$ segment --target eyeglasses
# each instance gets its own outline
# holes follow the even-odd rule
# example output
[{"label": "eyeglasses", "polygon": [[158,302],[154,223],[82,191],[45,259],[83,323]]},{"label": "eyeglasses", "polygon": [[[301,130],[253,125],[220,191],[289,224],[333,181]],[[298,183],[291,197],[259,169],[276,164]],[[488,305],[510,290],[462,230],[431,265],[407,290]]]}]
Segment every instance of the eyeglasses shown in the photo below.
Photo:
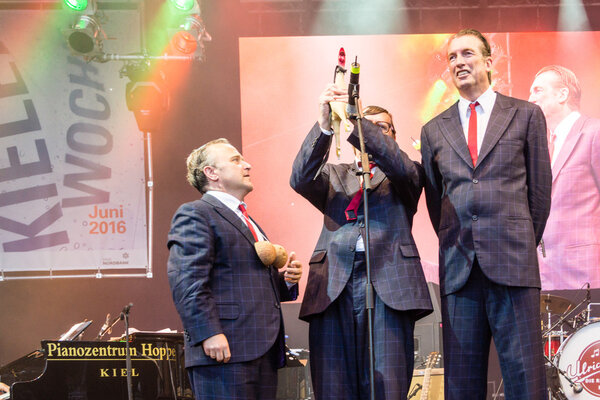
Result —
[{"label": "eyeglasses", "polygon": [[382,133],[386,134],[386,133],[390,132],[391,128],[392,128],[391,124],[388,123],[383,121],[378,121],[380,122],[376,122],[376,125],[380,127],[382,131]]}]

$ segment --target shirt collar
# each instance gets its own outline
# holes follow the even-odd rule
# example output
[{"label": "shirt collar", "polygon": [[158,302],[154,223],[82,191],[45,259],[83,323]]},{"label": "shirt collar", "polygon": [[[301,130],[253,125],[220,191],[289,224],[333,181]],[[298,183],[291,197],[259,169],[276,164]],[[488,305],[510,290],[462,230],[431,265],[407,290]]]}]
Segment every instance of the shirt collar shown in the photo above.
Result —
[{"label": "shirt collar", "polygon": [[[493,108],[496,98],[496,94],[490,86],[480,97],[476,99],[484,113],[489,114]],[[473,102],[466,99],[461,96],[458,103],[459,112],[462,117],[467,117],[467,112],[469,108],[469,104]]]},{"label": "shirt collar", "polygon": [[237,213],[240,203],[246,204],[242,202],[234,196],[226,192],[213,190],[209,190],[204,194],[209,194],[216,198],[224,204],[230,209]]},{"label": "shirt collar", "polygon": [[558,138],[562,138],[566,137],[571,130],[573,126],[577,120],[581,115],[578,111],[573,111],[558,124],[555,129],[552,133]]}]

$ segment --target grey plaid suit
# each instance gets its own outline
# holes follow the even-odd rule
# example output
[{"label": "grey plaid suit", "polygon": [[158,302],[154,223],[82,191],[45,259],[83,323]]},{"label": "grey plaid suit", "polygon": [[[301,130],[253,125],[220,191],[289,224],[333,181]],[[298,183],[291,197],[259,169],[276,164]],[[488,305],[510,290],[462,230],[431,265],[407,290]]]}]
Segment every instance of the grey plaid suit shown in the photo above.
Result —
[{"label": "grey plaid suit", "polygon": [[[352,399],[365,398],[365,378],[368,384],[365,341],[366,327],[362,318],[364,312],[364,257],[354,251],[359,234],[365,237],[363,208],[361,203],[356,221],[347,221],[344,212],[353,197],[360,190],[355,164],[326,164],[333,136],[323,134],[316,123],[305,140],[294,162],[290,182],[292,187],[324,214],[322,231],[310,261],[310,272],[299,317],[310,322],[311,371],[317,399]],[[418,253],[411,231],[413,218],[422,188],[422,170],[419,164],[412,161],[398,147],[393,139],[382,134],[378,127],[367,120],[363,120],[366,150],[372,156],[378,167],[372,179],[372,189],[369,196],[372,279],[376,294],[375,317],[376,344],[375,348],[377,399],[405,398],[412,373],[414,321],[432,311],[432,307]],[[356,128],[347,141],[359,148]]]},{"label": "grey plaid suit", "polygon": [[[205,194],[202,199],[182,205],[174,215],[168,238],[169,258],[167,271],[174,302],[185,329],[185,362],[187,368],[211,366],[221,367],[255,360],[265,355],[273,348],[278,366],[283,366],[284,335],[280,301],[293,300],[297,295],[297,284],[288,290],[283,278],[273,266],[265,267],[258,257],[253,245],[255,241],[249,229],[237,215],[213,196]],[[228,364],[220,364],[205,355],[201,344],[205,339],[223,332],[228,340],[231,352],[231,358]],[[214,394],[216,398],[233,398],[225,393]],[[231,379],[226,372],[221,379]]]},{"label": "grey plaid suit", "polygon": [[427,177],[425,188],[428,209],[433,226],[439,238],[440,283],[444,332],[446,399],[485,398],[487,367],[487,354],[492,334],[498,349],[505,381],[507,398],[543,399],[545,389],[540,331],[539,306],[540,279],[535,245],[540,241],[550,209],[551,173],[546,134],[546,123],[540,108],[527,102],[498,94],[493,108],[477,161],[473,167],[460,121],[457,103],[423,126],[421,137],[423,165]]}]

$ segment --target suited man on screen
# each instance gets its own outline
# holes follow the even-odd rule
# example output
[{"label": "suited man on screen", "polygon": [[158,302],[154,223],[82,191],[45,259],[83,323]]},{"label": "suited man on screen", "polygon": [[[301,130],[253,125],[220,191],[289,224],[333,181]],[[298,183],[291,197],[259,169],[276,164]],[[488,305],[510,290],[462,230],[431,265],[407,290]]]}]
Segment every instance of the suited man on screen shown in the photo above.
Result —
[{"label": "suited man on screen", "polygon": [[298,293],[297,284],[301,276],[301,266],[292,252],[288,264],[280,271],[261,262],[254,247],[256,241],[265,240],[266,236],[255,221],[250,218],[245,210],[244,197],[254,188],[250,179],[250,165],[226,139],[216,139],[191,152],[187,162],[189,183],[203,194],[200,200],[184,204],[175,212],[168,238],[169,255],[168,276],[175,305],[185,328],[185,362],[196,399],[234,399],[275,400],[277,387],[277,369],[284,365],[284,332],[280,301],[294,300]]},{"label": "suited man on screen", "polygon": [[540,277],[535,246],[540,242],[550,207],[551,175],[544,116],[539,106],[494,92],[491,88],[491,48],[486,38],[476,30],[466,29],[452,36],[448,44],[447,57],[449,69],[460,96],[459,101],[427,123],[421,131],[422,156],[426,177],[425,192],[430,218],[439,239],[440,283],[443,331],[445,400],[486,399],[488,355],[492,336],[498,351],[507,399],[547,399],[540,321]]},{"label": "suited man on screen", "polygon": [[579,289],[588,281],[592,288],[600,288],[600,120],[588,117],[580,113],[581,88],[576,75],[570,70],[562,66],[552,65],[542,68],[537,74],[531,87],[529,101],[540,106],[545,115],[548,126],[548,138],[553,177],[551,210],[543,236],[543,243],[538,252],[543,290]]},{"label": "suited man on screen", "polygon": [[[327,162],[332,140],[329,103],[333,101],[347,101],[347,91],[332,84],[326,87],[319,98],[319,118],[306,137],[294,162],[290,181],[292,188],[323,213],[323,227],[310,261],[310,271],[299,318],[309,322],[309,338],[311,377],[316,400],[351,400],[368,399],[370,394],[367,313],[365,305],[366,262],[365,221],[358,162],[335,164]],[[364,111],[363,127],[366,151],[372,158],[372,189],[369,193],[371,275],[375,293],[374,315],[375,399],[406,399],[413,371],[414,357],[413,333],[416,320],[431,312],[432,307],[417,248],[411,232],[413,219],[423,184],[423,173],[420,164],[413,161],[397,146],[391,113],[381,107],[369,106]],[[347,141],[355,148],[359,147],[358,131],[356,126]]]}]

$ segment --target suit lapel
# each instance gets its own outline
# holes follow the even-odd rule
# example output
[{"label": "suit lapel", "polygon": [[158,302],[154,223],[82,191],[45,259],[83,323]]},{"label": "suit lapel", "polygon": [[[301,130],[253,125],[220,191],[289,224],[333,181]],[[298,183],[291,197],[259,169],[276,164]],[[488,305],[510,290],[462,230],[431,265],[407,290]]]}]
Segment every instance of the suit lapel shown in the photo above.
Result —
[{"label": "suit lapel", "polygon": [[343,179],[342,183],[344,190],[349,197],[355,196],[353,195],[358,192],[360,188],[360,182],[357,175],[357,168],[354,162],[353,164],[349,164],[348,168],[346,171],[347,177]]},{"label": "suit lapel", "polygon": [[[345,192],[351,197],[360,190],[360,180],[357,174],[358,170],[355,164],[353,162],[347,170],[348,178],[343,180],[343,184]],[[378,168],[377,168],[371,179],[371,191],[375,190],[384,180],[386,177],[384,173]]]},{"label": "suit lapel", "polygon": [[489,154],[506,130],[516,111],[516,107],[513,107],[512,101],[507,97],[499,93],[497,93],[496,101],[491,113],[477,161],[477,165],[479,165],[485,157]]},{"label": "suit lapel", "polygon": [[255,240],[252,234],[247,226],[235,213],[216,198],[208,194],[202,196],[201,200],[206,202],[210,204],[215,210],[221,216],[235,227],[253,246],[255,241]]},{"label": "suit lapel", "polygon": [[584,125],[588,118],[582,115],[577,120],[570,131],[568,135],[557,156],[556,160],[552,169],[553,177],[553,181],[555,180],[564,165],[572,152],[575,146],[582,134],[582,130]]},{"label": "suit lapel", "polygon": [[464,162],[473,167],[473,165],[466,141],[464,132],[460,122],[460,119],[458,107],[458,102],[457,102],[442,114],[440,124],[441,130],[446,139],[457,154],[462,158]]}]

